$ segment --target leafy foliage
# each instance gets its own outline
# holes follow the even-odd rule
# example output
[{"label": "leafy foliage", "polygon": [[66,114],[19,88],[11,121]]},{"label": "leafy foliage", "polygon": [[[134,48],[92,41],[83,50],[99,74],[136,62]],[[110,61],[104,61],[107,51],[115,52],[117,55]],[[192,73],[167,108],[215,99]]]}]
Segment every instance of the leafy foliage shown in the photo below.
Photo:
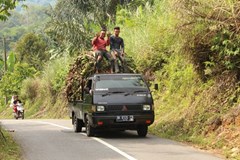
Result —
[{"label": "leafy foliage", "polygon": [[19,1],[25,1],[23,0],[0,0],[0,20],[5,20],[3,21],[7,20],[8,16],[9,16],[11,15],[9,11],[10,10],[14,9],[16,7],[16,3]]},{"label": "leafy foliage", "polygon": [[[223,72],[227,71],[234,72],[239,76],[238,68],[240,67],[239,60],[240,62],[239,41],[239,24],[240,22],[238,18],[240,15],[239,9],[240,5],[239,1],[232,0],[230,1],[217,1],[211,0],[209,1],[191,0],[189,1],[183,1],[181,2],[177,1],[178,4],[180,4],[176,10],[180,13],[181,18],[183,19],[183,23],[180,24],[182,35],[187,41],[185,48],[191,52],[193,57],[194,62],[198,71],[203,78],[206,78],[206,75],[214,76],[219,75]],[[186,34],[186,30],[188,34]]]},{"label": "leafy foliage", "polygon": [[[117,21],[122,27],[121,33],[126,43],[126,52],[134,57],[134,61],[139,71],[143,72],[148,77],[160,86],[160,90],[155,92],[155,103],[156,123],[151,127],[151,131],[159,135],[169,138],[196,143],[205,147],[220,148],[224,145],[230,148],[239,145],[235,143],[228,145],[227,141],[231,141],[227,136],[223,138],[222,133],[224,126],[220,124],[224,121],[226,113],[231,115],[234,109],[238,105],[239,97],[238,91],[239,85],[236,74],[236,68],[238,65],[238,38],[239,33],[237,29],[234,25],[238,26],[238,20],[233,24],[234,16],[229,16],[234,13],[228,9],[236,7],[235,10],[240,10],[236,1],[180,1],[176,0],[170,1],[164,0],[155,2],[154,6],[148,5],[138,7],[136,13],[125,8],[118,11],[117,16]],[[236,129],[238,126],[231,122],[230,126]],[[222,139],[221,143],[218,142],[220,136]],[[230,14],[225,14],[226,8]],[[224,19],[229,23],[225,24]],[[151,70],[150,74],[146,71]],[[238,131],[235,135],[239,135]]]},{"label": "leafy foliage", "polygon": [[[9,52],[13,51],[16,43],[22,36],[30,32],[34,32],[39,34],[43,34],[43,29],[45,25],[45,23],[49,20],[47,15],[44,13],[48,10],[49,6],[42,6],[32,5],[28,4],[29,1],[26,2],[28,6],[27,8],[22,8],[18,7],[12,11],[11,12],[11,16],[7,19],[9,20],[0,22],[0,29],[1,27],[0,34],[0,39],[2,38],[1,37],[5,36],[7,40],[6,43],[7,52]],[[0,45],[0,54],[2,54],[3,47],[4,46]]]},{"label": "leafy foliage", "polygon": [[8,55],[7,62],[7,67],[8,71],[12,72],[14,70],[14,66],[16,63],[16,57],[14,53],[12,52]]},{"label": "leafy foliage", "polygon": [[4,62],[1,58],[0,61],[0,77],[2,77],[3,73],[3,68]]},{"label": "leafy foliage", "polygon": [[[22,156],[21,155],[20,146],[17,144],[16,143],[11,135],[1,127],[1,123],[0,126],[0,133],[1,131],[0,136],[0,159],[6,159],[17,160],[21,160],[18,158]],[[1,133],[2,133],[4,137],[2,137]]]},{"label": "leafy foliage", "polygon": [[3,95],[11,96],[13,94],[19,93],[21,89],[22,81],[29,77],[33,77],[36,72],[36,70],[28,65],[29,64],[24,63],[20,64],[21,63],[14,65],[14,71],[12,72],[7,72],[2,78],[0,82],[0,93]]},{"label": "leafy foliage", "polygon": [[41,70],[43,66],[44,62],[46,62],[49,58],[50,57],[46,54],[47,44],[43,37],[39,35],[32,33],[28,33],[28,34],[24,36],[17,42],[16,47],[17,59],[21,62],[25,62],[39,70]]},{"label": "leafy foliage", "polygon": [[65,82],[65,78],[67,75],[68,67],[72,60],[72,57],[64,57],[52,60],[45,65],[43,72],[37,77],[25,79],[22,86],[20,97],[21,96],[25,104],[25,109],[29,111],[26,114],[27,117],[34,117],[32,118],[41,117],[49,117],[51,118],[58,117],[58,118],[67,116],[67,103],[65,100],[62,89],[63,89]]},{"label": "leafy foliage", "polygon": [[[126,52],[133,57],[138,71],[145,73],[149,72],[151,73],[156,71],[162,68],[165,62],[166,64],[167,59],[171,54],[173,49],[171,48],[174,43],[174,29],[175,31],[174,24],[175,22],[173,21],[171,13],[162,6],[167,6],[167,2],[163,2],[156,6],[152,7],[149,3],[145,4],[145,7],[139,6],[136,11],[131,12],[125,9],[121,9],[117,14],[118,15],[117,19],[117,23],[121,24],[122,32],[122,37],[124,38],[126,45]],[[163,16],[168,16],[168,19]],[[170,33],[167,35],[164,33]]]},{"label": "leafy foliage", "polygon": [[[51,55],[51,62],[45,64],[44,71],[36,78],[30,78],[24,81],[21,91],[21,95],[25,100],[28,111],[28,116],[37,117],[64,117],[67,113],[66,102],[63,97],[64,78],[67,74],[68,66],[74,60],[66,55],[78,55],[75,65],[71,67],[68,77],[68,85],[77,82],[68,88],[73,97],[75,93],[70,90],[75,87],[79,88],[78,84],[84,74],[93,70],[92,66],[94,61],[89,62],[82,51],[91,47],[90,40],[103,25],[110,27],[115,24],[121,26],[121,35],[124,39],[126,45],[125,50],[127,55],[133,58],[137,71],[142,73],[153,83],[158,83],[160,90],[153,92],[155,103],[156,122],[151,129],[153,133],[170,138],[187,141],[214,148],[231,148],[239,145],[238,138],[234,141],[225,135],[235,131],[234,136],[238,135],[236,117],[240,117],[239,106],[239,61],[239,17],[240,3],[236,0],[224,0],[220,1],[210,0],[164,0],[158,1],[140,0],[102,1],[92,0],[88,1],[84,0],[59,0],[52,12],[48,12],[51,18],[45,30],[50,39],[46,53]],[[22,49],[30,48],[25,41],[22,45]],[[32,52],[37,53],[33,48]],[[81,70],[76,66],[80,66]]]},{"label": "leafy foliage", "polygon": [[240,66],[240,47],[239,49],[240,41],[240,36],[232,31],[231,31],[223,29],[216,34],[216,37],[213,38],[212,43],[211,52],[212,50],[212,55],[209,56],[210,62],[214,63],[213,64],[212,66],[207,66],[210,68],[211,67],[212,70],[216,72],[216,68],[218,72],[217,71],[218,74],[223,71],[225,70],[229,70],[238,71],[238,70]]},{"label": "leafy foliage", "polygon": [[55,7],[53,11],[49,13],[50,17],[51,17],[51,21],[47,24],[46,31],[53,41],[54,41],[58,48],[62,48],[59,53],[61,54],[61,51],[66,49],[69,51],[70,55],[79,54],[79,50],[91,49],[91,40],[100,29],[102,27],[107,27],[107,24],[115,23],[117,6],[121,4],[127,4],[130,2],[124,2],[113,0],[101,0],[103,1],[95,0],[91,0],[87,1],[83,0],[59,0]]},{"label": "leafy foliage", "polygon": [[69,70],[70,66],[69,65],[71,59],[72,61],[72,58],[67,56],[68,57],[62,57],[48,62],[48,65],[45,66],[42,75],[43,79],[48,82],[55,94],[56,93],[61,92],[63,89],[65,84],[66,78],[66,76]]},{"label": "leafy foliage", "polygon": [[[16,63],[16,58],[14,53],[12,52],[8,55],[7,60],[7,70],[11,72],[14,70],[14,67]],[[0,79],[4,74],[4,61],[0,59]]]}]

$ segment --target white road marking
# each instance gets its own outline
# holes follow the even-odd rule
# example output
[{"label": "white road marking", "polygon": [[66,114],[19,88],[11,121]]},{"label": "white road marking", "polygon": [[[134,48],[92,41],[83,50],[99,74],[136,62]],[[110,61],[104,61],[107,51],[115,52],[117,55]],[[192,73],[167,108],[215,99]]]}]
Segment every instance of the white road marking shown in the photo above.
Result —
[{"label": "white road marking", "polygon": [[[123,156],[129,160],[137,160],[137,159],[133,157],[122,151],[116,147],[115,147],[112,145],[106,142],[99,138],[95,137],[90,137],[93,139],[106,146],[116,152]],[[48,122],[40,121],[31,121],[33,122],[37,122],[42,124],[46,124],[54,126],[65,129],[70,130],[72,130],[72,128],[67,127],[63,126]],[[85,136],[87,136],[86,133],[79,133]]]},{"label": "white road marking", "polygon": [[37,122],[43,124],[47,124],[61,128],[69,130],[71,130],[71,128],[67,127],[66,127],[52,123],[48,122],[40,121],[31,121],[33,122]]},{"label": "white road marking", "polygon": [[104,141],[99,138],[94,137],[91,139],[93,139],[106,146],[118,153],[125,157],[129,160],[137,160],[135,158],[131,156],[117,148],[108,143]]}]

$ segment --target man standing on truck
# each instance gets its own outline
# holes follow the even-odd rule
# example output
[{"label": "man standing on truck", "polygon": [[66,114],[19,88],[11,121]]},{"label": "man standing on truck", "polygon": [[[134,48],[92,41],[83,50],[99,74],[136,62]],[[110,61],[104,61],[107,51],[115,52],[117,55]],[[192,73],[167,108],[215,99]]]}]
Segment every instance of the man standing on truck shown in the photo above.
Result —
[{"label": "man standing on truck", "polygon": [[114,36],[113,34],[110,38],[110,46],[111,54],[114,60],[114,62],[115,72],[118,73],[119,71],[119,67],[117,62],[117,58],[119,58],[120,59],[122,68],[125,68],[123,67],[124,63],[124,40],[119,36],[120,32],[120,27],[116,27],[118,26],[114,27]]},{"label": "man standing on truck", "polygon": [[106,33],[106,29],[103,28],[100,33],[101,34],[95,34],[97,35],[93,38],[92,43],[94,53],[95,51],[96,61],[96,73],[98,73],[100,68],[100,64],[104,56],[110,63],[111,69],[111,71],[109,72],[113,73],[113,68],[114,62],[110,55],[108,53],[106,47],[107,46],[110,44],[110,34],[107,35],[107,40],[105,39]]}]

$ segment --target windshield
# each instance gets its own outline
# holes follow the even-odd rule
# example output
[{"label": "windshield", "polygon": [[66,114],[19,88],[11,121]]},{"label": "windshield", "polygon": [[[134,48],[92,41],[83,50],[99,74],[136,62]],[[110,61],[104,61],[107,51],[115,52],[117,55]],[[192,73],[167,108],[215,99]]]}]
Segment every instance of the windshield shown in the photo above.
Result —
[{"label": "windshield", "polygon": [[96,90],[107,90],[113,88],[134,88],[138,89],[141,88],[145,88],[147,87],[141,76],[109,76],[107,77],[103,76],[105,77],[100,77],[96,82]]}]

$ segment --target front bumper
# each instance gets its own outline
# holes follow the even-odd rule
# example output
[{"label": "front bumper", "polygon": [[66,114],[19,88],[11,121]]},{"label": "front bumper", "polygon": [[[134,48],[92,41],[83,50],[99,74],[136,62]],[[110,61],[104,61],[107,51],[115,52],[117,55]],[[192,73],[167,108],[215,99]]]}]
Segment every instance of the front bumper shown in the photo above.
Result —
[{"label": "front bumper", "polygon": [[[152,110],[151,112],[139,113],[135,114],[127,113],[129,114],[123,113],[121,113],[112,115],[108,115],[100,114],[90,115],[89,119],[90,123],[91,126],[95,128],[99,128],[118,129],[136,129],[138,126],[143,125],[147,125],[147,126],[151,125],[154,121],[154,113]],[[134,120],[130,122],[117,122],[117,116],[124,116],[126,115],[130,115],[134,117]]]}]

